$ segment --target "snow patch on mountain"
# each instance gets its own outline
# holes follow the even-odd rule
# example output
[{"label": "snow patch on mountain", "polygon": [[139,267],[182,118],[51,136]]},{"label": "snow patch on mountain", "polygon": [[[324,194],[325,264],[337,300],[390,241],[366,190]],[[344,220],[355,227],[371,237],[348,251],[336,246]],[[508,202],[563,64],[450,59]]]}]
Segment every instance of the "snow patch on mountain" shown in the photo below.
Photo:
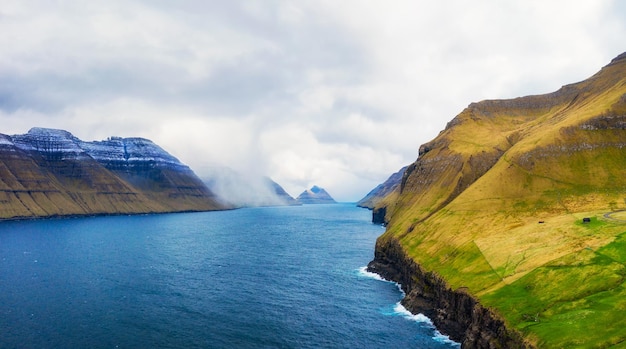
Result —
[{"label": "snow patch on mountain", "polygon": [[150,140],[142,138],[131,138],[111,137],[103,141],[84,142],[66,131],[46,128],[32,128],[27,134],[0,137],[0,144],[14,144],[18,148],[25,151],[33,151],[41,153],[45,158],[61,160],[66,159],[78,159],[90,157],[100,163],[107,165],[114,163],[118,166],[125,163],[129,165],[136,163],[150,163],[156,166],[173,168],[187,172],[189,168]]}]

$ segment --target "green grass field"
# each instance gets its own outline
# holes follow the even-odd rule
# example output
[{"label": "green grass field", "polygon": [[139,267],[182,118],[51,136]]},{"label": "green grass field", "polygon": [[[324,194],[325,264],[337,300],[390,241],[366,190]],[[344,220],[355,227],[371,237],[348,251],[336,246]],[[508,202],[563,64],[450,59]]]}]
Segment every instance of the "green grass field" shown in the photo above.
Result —
[{"label": "green grass field", "polygon": [[[617,236],[616,240],[595,251],[589,247],[564,256],[549,264],[534,270],[518,280],[480,298],[488,306],[496,306],[500,312],[507,314],[507,319],[521,331],[536,338],[539,347],[563,348],[582,347],[607,348],[626,340],[626,317],[624,313],[626,309],[626,226],[624,232]],[[588,229],[600,229],[605,223],[594,219]]]}]

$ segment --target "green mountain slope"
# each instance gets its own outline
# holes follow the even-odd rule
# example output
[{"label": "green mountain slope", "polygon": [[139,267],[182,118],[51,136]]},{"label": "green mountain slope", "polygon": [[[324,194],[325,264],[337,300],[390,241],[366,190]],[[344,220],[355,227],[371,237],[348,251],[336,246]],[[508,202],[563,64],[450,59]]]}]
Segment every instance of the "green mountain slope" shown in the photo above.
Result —
[{"label": "green mountain slope", "polygon": [[125,214],[215,210],[226,208],[191,170],[149,140],[135,138],[127,139],[115,138],[101,142],[83,142],[66,131],[34,128],[28,134],[11,136],[0,134],[0,219],[33,218],[60,216],[108,214]]},{"label": "green mountain slope", "polygon": [[[589,79],[562,88],[554,93],[506,100],[492,100],[472,104],[452,120],[440,135],[420,148],[419,158],[406,170],[395,205],[389,206],[391,217],[386,233],[378,239],[377,248],[398,241],[406,253],[422,268],[440,275],[452,290],[468,292],[503,318],[508,327],[519,331],[527,343],[543,348],[580,347],[610,347],[626,341],[626,300],[626,216],[619,210],[626,210],[626,54],[622,54]],[[588,216],[590,223],[581,222]]]}]

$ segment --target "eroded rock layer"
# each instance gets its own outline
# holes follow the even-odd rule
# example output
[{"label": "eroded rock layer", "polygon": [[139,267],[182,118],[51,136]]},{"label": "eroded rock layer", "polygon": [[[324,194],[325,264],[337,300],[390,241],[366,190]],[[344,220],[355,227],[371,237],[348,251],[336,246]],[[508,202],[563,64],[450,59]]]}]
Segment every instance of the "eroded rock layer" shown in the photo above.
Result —
[{"label": "eroded rock layer", "polygon": [[138,138],[113,138],[100,142],[84,142],[66,131],[33,127],[26,135],[0,135],[0,219],[79,215],[147,213],[214,210],[224,208],[191,169],[149,140]]}]

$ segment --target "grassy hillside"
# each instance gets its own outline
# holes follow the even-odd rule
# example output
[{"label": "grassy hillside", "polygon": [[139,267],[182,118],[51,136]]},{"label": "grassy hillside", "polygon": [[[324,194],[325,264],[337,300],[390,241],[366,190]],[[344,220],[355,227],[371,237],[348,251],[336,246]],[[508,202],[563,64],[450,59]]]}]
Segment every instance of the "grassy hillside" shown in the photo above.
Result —
[{"label": "grassy hillside", "polygon": [[[442,275],[453,289],[464,288],[502,315],[510,327],[518,329],[530,342],[540,347],[610,347],[626,341],[626,321],[623,315],[626,305],[626,214],[617,211],[626,210],[626,56],[621,55],[588,80],[567,86],[552,94],[473,103],[453,120],[439,136],[421,148],[418,160],[407,169],[386,233],[380,239],[397,239],[420,266]],[[589,223],[581,222],[584,217],[591,218]]]}]

